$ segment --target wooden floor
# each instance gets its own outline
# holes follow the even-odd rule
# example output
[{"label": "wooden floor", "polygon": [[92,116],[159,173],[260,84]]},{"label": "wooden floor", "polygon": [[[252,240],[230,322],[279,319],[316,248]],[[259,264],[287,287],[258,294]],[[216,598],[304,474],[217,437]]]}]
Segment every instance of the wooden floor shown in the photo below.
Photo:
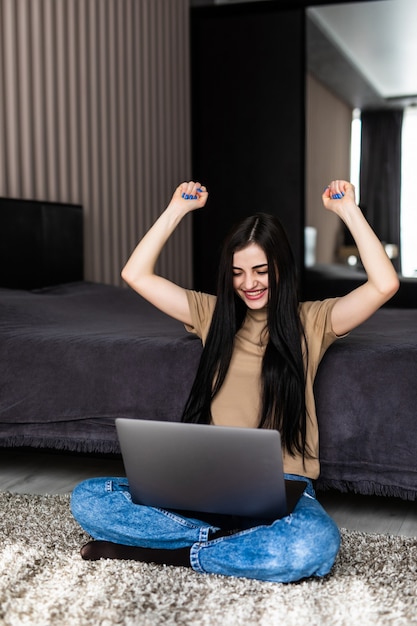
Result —
[{"label": "wooden floor", "polygon": [[[9,491],[15,493],[48,494],[58,494],[69,493],[77,483],[87,478],[99,476],[124,476],[124,469],[122,461],[116,458],[109,458],[52,453],[46,453],[38,451],[0,450],[0,491]],[[417,537],[417,501],[411,502],[393,498],[379,497],[368,497],[352,494],[341,494],[333,491],[318,494],[319,500],[340,527],[372,533],[381,533]]]}]

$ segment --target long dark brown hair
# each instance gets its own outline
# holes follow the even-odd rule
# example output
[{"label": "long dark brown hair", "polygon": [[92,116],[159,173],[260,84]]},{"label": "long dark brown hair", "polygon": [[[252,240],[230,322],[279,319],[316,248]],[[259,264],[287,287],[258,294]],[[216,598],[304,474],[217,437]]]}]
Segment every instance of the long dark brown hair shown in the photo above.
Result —
[{"label": "long dark brown hair", "polygon": [[304,335],[299,313],[296,266],[286,233],[278,218],[264,213],[259,213],[242,221],[231,231],[224,244],[219,267],[216,304],[210,328],[194,382],[181,420],[189,422],[206,423],[212,422],[211,403],[223,384],[229,367],[233,349],[235,335],[242,325],[248,308],[236,294],[233,285],[233,255],[254,242],[263,249],[267,258],[268,266],[269,296],[267,308],[267,325],[269,337],[262,363],[261,413],[259,427],[277,429],[281,434],[283,446],[291,454],[300,453],[306,455],[306,429],[305,374],[302,351],[305,344],[302,340]]}]

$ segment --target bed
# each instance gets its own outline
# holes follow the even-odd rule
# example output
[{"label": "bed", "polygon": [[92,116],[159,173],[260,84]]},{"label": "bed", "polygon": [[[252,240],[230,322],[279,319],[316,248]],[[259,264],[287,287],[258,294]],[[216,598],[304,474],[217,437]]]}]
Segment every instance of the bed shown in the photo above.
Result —
[{"label": "bed", "polygon": [[[31,255],[39,254],[41,259],[29,277],[21,257],[25,250],[21,245],[19,257],[4,229],[11,221],[2,217],[0,200],[0,235],[3,239],[0,279],[0,446],[37,448],[88,454],[120,454],[114,423],[116,417],[178,421],[192,383],[202,348],[199,339],[185,331],[182,325],[158,311],[129,289],[85,281],[80,263],[82,240],[82,209],[71,206],[34,206],[38,216],[34,221],[30,208],[25,205],[23,213],[30,212],[31,233],[37,220],[51,220],[50,226],[39,228],[38,250],[31,249]],[[322,471],[317,487],[417,499],[417,309],[383,308],[359,328],[330,347],[320,365],[315,385],[317,411],[321,434],[320,443]],[[12,216],[13,234],[20,233],[27,221],[17,219],[21,207],[7,199],[7,210]],[[52,241],[55,256],[54,273],[44,259],[51,258],[48,236]],[[70,244],[57,245],[63,225],[69,219],[64,237]],[[59,250],[65,250],[71,258],[60,259]]]},{"label": "bed", "polygon": [[417,309],[398,309],[386,307],[379,310],[366,322],[330,347],[320,365],[315,383],[315,397],[320,430],[321,477],[318,486],[335,488],[343,491],[352,490],[359,493],[395,496],[414,500],[417,496]]},{"label": "bed", "polygon": [[178,420],[187,397],[201,349],[199,340],[185,331],[183,326],[155,309],[135,293],[127,289],[97,283],[75,282],[32,291],[0,289],[0,446],[30,446],[82,452],[119,453],[114,426],[115,417]]}]

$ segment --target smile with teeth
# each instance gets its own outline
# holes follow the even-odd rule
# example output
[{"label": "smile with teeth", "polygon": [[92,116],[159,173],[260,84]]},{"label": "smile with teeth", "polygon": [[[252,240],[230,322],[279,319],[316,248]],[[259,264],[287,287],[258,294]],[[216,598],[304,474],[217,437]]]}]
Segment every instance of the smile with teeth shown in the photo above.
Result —
[{"label": "smile with teeth", "polygon": [[249,299],[256,299],[260,298],[265,292],[266,290],[267,289],[263,288],[262,289],[247,291],[244,290],[244,295]]}]

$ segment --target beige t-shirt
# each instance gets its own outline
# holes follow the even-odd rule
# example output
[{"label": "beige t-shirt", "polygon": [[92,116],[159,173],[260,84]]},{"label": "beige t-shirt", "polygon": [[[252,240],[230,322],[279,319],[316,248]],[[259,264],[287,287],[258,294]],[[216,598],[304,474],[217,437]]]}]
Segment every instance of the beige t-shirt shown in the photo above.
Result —
[{"label": "beige t-shirt", "polygon": [[[222,387],[214,399],[211,405],[213,424],[220,425],[258,428],[260,409],[260,381],[262,360],[268,336],[266,328],[267,316],[265,309],[256,311],[248,309],[246,318],[241,328],[236,334],[233,354],[227,375]],[[337,337],[331,327],[330,313],[337,298],[320,301],[300,303],[300,316],[305,332],[308,349],[308,362],[305,354],[306,378],[306,389],[307,427],[306,440],[311,456],[306,456],[304,463],[301,455],[292,456],[284,450],[284,472],[306,476],[317,479],[320,469],[318,455],[319,448],[318,427],[313,390],[313,384],[319,363],[326,350]],[[187,330],[198,335],[205,344],[216,302],[216,296],[189,290],[187,294],[191,312],[192,326],[186,326]]]}]

